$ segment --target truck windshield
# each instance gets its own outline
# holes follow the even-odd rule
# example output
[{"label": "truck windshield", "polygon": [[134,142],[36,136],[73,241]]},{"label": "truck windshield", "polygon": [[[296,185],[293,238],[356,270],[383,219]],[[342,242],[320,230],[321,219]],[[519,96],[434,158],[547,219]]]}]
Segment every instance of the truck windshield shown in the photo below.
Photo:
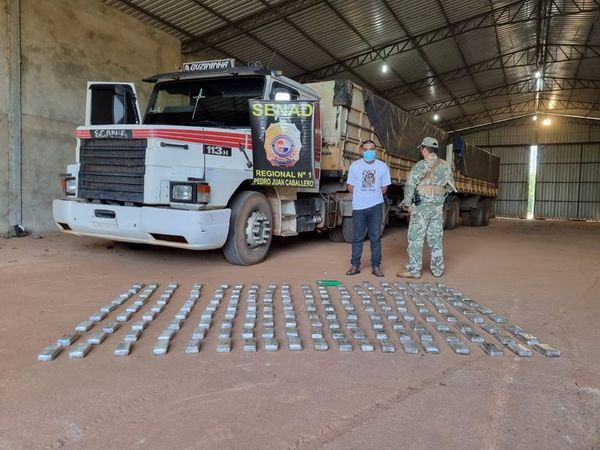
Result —
[{"label": "truck windshield", "polygon": [[145,118],[144,123],[149,124],[199,126],[212,126],[249,127],[249,99],[258,98],[263,98],[265,77],[231,77],[229,78],[185,80],[160,83],[156,85],[151,96]]}]

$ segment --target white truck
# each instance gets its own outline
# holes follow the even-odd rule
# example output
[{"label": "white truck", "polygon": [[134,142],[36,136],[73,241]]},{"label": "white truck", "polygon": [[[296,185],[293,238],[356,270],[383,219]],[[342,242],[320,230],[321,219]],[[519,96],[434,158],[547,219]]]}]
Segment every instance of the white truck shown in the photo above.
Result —
[{"label": "white truck", "polygon": [[[426,133],[448,140],[444,132],[411,116],[390,104],[390,109],[404,116],[418,133],[406,142],[390,143],[390,135],[380,140],[376,122],[385,123],[386,117],[374,117],[367,100],[367,91],[348,81],[328,81],[303,85],[265,68],[237,67],[230,60],[190,64],[179,72],[156,75],[145,80],[155,84],[144,117],[140,114],[134,85],[130,83],[88,82],[85,125],[77,128],[76,163],[68,165],[60,180],[66,197],[53,201],[53,217],[60,230],[66,233],[132,243],[159,245],[199,250],[222,248],[228,261],[234,264],[249,265],[261,262],[267,255],[273,236],[292,236],[304,232],[328,232],[333,241],[351,241],[351,196],[346,190],[345,179],[350,162],[360,157],[358,146],[362,140],[371,139],[377,143],[379,158],[390,164],[393,182],[388,194],[383,226],[393,216],[403,216],[398,206],[402,198],[402,187],[410,168],[414,165],[416,144]],[[310,145],[303,148],[312,164],[309,173],[312,182],[265,185],[259,181],[256,164],[260,151],[263,161],[265,149],[257,147],[251,131],[250,102],[258,100],[274,105],[311,104],[315,111]],[[473,225],[486,225],[497,190],[497,175],[480,180],[455,171],[458,193],[447,199],[447,228],[455,227],[461,212],[474,216]],[[285,137],[273,140],[273,152],[285,151],[296,143]],[[283,172],[262,169],[260,175]],[[398,147],[394,151],[385,148],[386,144]]]}]

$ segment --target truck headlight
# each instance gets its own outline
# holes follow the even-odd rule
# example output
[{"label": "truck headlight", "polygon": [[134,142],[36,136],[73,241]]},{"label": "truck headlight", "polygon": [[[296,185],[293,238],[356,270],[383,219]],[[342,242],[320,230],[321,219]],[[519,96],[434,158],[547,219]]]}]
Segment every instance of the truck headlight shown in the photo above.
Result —
[{"label": "truck headlight", "polygon": [[209,202],[210,196],[210,184],[203,182],[190,182],[186,183],[178,182],[170,182],[170,201],[180,203],[205,204]]},{"label": "truck headlight", "polygon": [[172,183],[171,188],[171,200],[177,202],[184,202],[191,203],[193,199],[194,190],[192,184],[180,184]]},{"label": "truck headlight", "polygon": [[62,178],[61,179],[61,190],[68,196],[72,196],[76,195],[77,185],[77,181],[75,177],[64,177]]}]

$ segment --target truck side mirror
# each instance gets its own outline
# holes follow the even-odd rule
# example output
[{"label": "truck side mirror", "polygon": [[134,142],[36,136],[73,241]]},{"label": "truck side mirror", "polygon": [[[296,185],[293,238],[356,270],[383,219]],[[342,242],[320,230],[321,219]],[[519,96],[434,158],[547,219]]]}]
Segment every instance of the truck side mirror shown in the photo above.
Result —
[{"label": "truck side mirror", "polygon": [[291,95],[287,92],[277,92],[276,94],[275,92],[274,99],[276,101],[290,101],[291,99]]},{"label": "truck side mirror", "polygon": [[103,82],[88,83],[88,96],[86,104],[86,125],[105,125],[128,124],[136,124],[140,123],[139,109],[133,85]]}]

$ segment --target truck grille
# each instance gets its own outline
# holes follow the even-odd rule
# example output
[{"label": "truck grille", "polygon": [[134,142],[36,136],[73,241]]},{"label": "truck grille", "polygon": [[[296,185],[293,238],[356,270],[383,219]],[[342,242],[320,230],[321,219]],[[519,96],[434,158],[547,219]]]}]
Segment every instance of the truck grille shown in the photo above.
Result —
[{"label": "truck grille", "polygon": [[78,181],[78,194],[80,198],[143,203],[145,166],[145,156],[147,144],[147,139],[80,139],[80,165]]}]

